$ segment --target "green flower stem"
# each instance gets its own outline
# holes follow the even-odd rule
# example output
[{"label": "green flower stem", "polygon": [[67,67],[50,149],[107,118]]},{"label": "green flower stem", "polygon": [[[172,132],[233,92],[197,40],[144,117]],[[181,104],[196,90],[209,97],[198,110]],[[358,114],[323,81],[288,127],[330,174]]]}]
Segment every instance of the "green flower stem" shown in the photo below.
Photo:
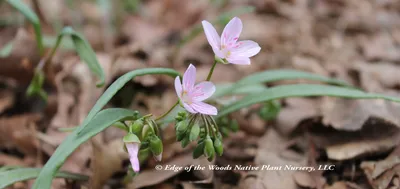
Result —
[{"label": "green flower stem", "polygon": [[206,81],[210,81],[211,77],[218,62],[216,61],[215,61],[211,69],[210,70],[210,71],[207,77]]},{"label": "green flower stem", "polygon": [[168,111],[157,118],[154,120],[157,121],[163,118],[167,115],[179,104],[179,99]]}]

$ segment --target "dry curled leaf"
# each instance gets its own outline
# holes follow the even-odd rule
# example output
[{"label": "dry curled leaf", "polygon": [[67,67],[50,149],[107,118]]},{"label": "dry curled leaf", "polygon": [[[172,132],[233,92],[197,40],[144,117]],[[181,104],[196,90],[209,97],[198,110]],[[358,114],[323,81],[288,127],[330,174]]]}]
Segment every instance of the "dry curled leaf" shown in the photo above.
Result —
[{"label": "dry curled leaf", "polygon": [[[308,131],[311,138],[318,147],[326,150],[329,159],[338,160],[346,160],[371,154],[386,152],[395,146],[400,140],[400,129],[395,125],[382,119],[372,117],[365,122],[360,130],[354,131],[346,131],[336,130],[331,127],[327,127],[321,124],[313,124],[311,128]],[[329,135],[325,134],[329,132]]]}]

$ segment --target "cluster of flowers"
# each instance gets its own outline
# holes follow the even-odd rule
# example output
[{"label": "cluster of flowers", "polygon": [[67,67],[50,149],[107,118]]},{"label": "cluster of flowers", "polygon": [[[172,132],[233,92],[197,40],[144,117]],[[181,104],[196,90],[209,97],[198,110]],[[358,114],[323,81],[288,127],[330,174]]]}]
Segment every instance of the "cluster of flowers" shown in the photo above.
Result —
[{"label": "cluster of flowers", "polygon": [[[214,158],[216,154],[221,156],[223,152],[222,136],[215,121],[212,116],[218,114],[217,108],[209,104],[202,102],[212,96],[216,89],[215,85],[209,81],[204,81],[196,84],[196,67],[190,64],[183,76],[182,82],[178,75],[175,80],[175,89],[179,99],[179,103],[186,111],[180,112],[176,118],[176,125],[175,125],[177,141],[180,141],[183,147],[199,138],[198,144],[193,153],[193,157],[197,158],[204,154],[210,162]],[[208,21],[202,21],[203,28],[207,39],[215,55],[216,62],[246,65],[250,65],[250,58],[260,52],[261,48],[256,42],[248,40],[238,41],[243,26],[241,20],[235,16],[226,26],[223,31],[220,37],[214,28]],[[139,162],[138,155],[141,148],[151,152],[156,158],[160,162],[163,149],[159,131],[157,126],[153,120],[147,118],[143,118],[135,121],[129,128],[129,132],[124,138],[125,145],[130,157],[132,167],[135,172],[139,172]]]}]

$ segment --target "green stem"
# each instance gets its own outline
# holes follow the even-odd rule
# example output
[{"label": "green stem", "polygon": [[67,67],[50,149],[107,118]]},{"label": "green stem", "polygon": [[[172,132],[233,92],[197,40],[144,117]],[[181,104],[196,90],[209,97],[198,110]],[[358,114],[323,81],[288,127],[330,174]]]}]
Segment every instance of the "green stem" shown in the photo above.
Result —
[{"label": "green stem", "polygon": [[210,70],[210,71],[207,77],[206,81],[210,81],[211,77],[218,62],[216,61],[215,61],[211,69]]},{"label": "green stem", "polygon": [[157,121],[163,118],[167,115],[179,104],[179,99],[167,112],[155,119]]}]

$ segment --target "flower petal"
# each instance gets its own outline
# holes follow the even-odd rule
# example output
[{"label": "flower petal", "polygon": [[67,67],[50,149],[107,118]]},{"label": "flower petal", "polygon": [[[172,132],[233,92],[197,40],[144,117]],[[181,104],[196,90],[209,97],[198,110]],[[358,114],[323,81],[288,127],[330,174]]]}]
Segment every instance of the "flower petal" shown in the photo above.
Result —
[{"label": "flower petal", "polygon": [[184,91],[190,91],[194,86],[196,78],[196,69],[191,63],[188,68],[185,72],[183,76],[183,87],[182,87]]},{"label": "flower petal", "polygon": [[175,79],[175,84],[174,82],[176,92],[178,97],[179,97],[180,100],[182,96],[182,85],[179,77],[178,75]]},{"label": "flower petal", "polygon": [[156,156],[154,156],[155,160],[160,162],[162,159],[162,153]]},{"label": "flower petal", "polygon": [[219,49],[221,46],[221,41],[220,37],[217,32],[215,28],[209,22],[204,20],[203,22],[202,20],[202,25],[207,39],[212,48]]},{"label": "flower petal", "polygon": [[212,96],[216,89],[214,84],[211,82],[205,81],[207,82],[202,82],[196,85],[195,86],[189,95],[195,101],[202,101]]},{"label": "flower petal", "polygon": [[198,112],[194,110],[191,106],[186,103],[182,102],[182,103],[184,107],[188,112],[193,113],[193,114],[198,113]]},{"label": "flower petal", "polygon": [[243,27],[242,23],[240,19],[236,17],[233,18],[233,19],[229,21],[229,22],[225,27],[221,36],[221,46],[229,47],[235,44],[239,37]]},{"label": "flower petal", "polygon": [[230,49],[231,55],[232,58],[237,57],[251,57],[259,53],[261,49],[261,47],[256,42],[249,40],[243,40],[245,41],[241,41],[237,42],[235,46]]},{"label": "flower petal", "polygon": [[140,170],[140,164],[138,158],[139,144],[137,143],[125,143],[127,150],[129,154],[130,160],[132,167],[132,168],[135,172],[139,172]]},{"label": "flower petal", "polygon": [[232,58],[228,58],[227,60],[229,63],[243,65],[250,65],[251,61],[250,62],[250,58],[246,57],[236,57]]},{"label": "flower petal", "polygon": [[196,111],[202,114],[213,115],[217,115],[218,111],[214,106],[207,104],[203,102],[193,102],[191,105],[192,108]]},{"label": "flower petal", "polygon": [[219,49],[213,48],[212,49],[215,55],[219,57],[220,58],[225,58],[225,57],[224,53]]}]

